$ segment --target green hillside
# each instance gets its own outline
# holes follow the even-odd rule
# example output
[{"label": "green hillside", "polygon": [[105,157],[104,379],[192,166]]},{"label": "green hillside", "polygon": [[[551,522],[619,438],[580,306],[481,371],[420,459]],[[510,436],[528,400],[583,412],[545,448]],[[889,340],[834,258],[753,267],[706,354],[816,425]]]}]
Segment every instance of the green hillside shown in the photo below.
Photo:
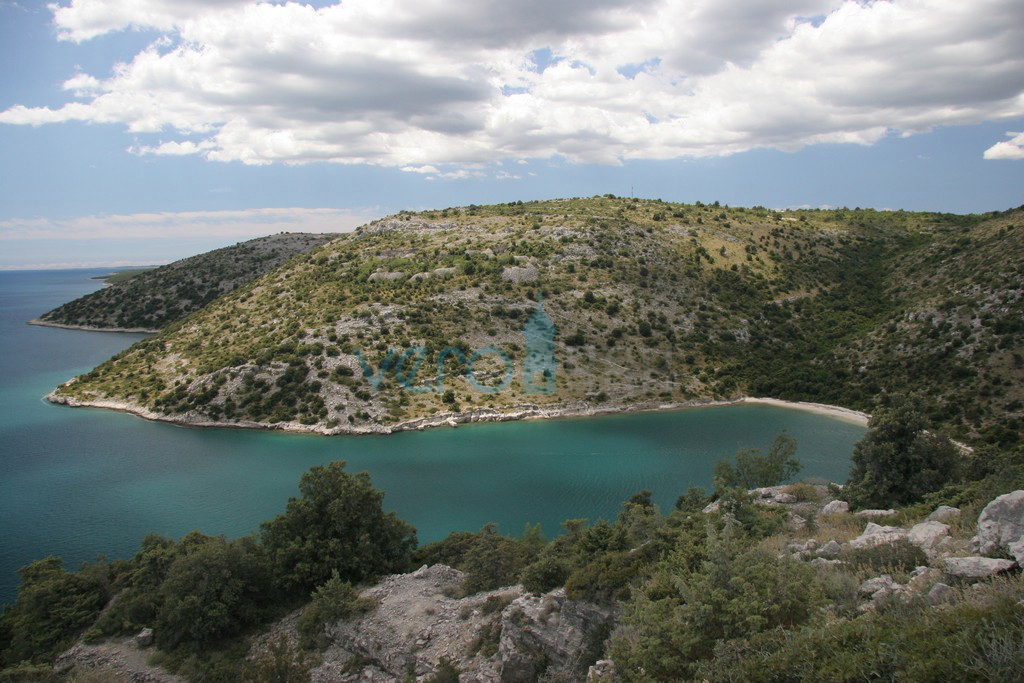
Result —
[{"label": "green hillside", "polygon": [[[55,398],[74,402],[123,404],[154,416],[194,423],[257,424],[324,431],[369,430],[458,413],[552,408],[572,410],[662,404],[756,395],[834,403],[870,411],[892,393],[919,391],[930,400],[931,417],[962,437],[1010,443],[1019,438],[1022,409],[1022,210],[973,216],[865,210],[775,211],[601,197],[400,213],[338,238],[245,285],[57,390]],[[523,329],[538,308],[537,296],[554,327],[555,392],[527,393],[522,372],[528,351]],[[482,349],[469,377],[465,366]]]},{"label": "green hillside", "polygon": [[208,252],[153,269],[125,271],[104,279],[109,286],[67,303],[40,316],[34,323],[105,329],[133,329],[156,330],[197,310],[224,294],[280,266],[295,255],[306,252],[336,237],[332,234],[280,233]]}]

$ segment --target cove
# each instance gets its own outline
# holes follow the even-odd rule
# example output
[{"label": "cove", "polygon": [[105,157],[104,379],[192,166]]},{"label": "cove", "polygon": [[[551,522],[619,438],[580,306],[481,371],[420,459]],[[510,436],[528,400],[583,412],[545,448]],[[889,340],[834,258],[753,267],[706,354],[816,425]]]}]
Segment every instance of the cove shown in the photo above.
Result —
[{"label": "cove", "polygon": [[282,511],[289,496],[296,495],[299,477],[308,467],[344,458],[350,472],[369,470],[375,486],[385,492],[385,506],[416,526],[421,542],[439,539],[454,530],[475,530],[492,521],[505,533],[519,534],[526,523],[538,523],[552,537],[567,518],[613,519],[621,502],[640,489],[652,489],[655,501],[665,510],[691,485],[709,487],[715,461],[744,447],[765,448],[784,427],[796,438],[803,476],[845,481],[853,443],[863,435],[863,427],[826,416],[769,405],[741,405],[557,420],[478,424],[382,436],[317,436],[230,429],[196,429],[149,421],[118,412],[51,405],[41,399],[55,385],[95,365],[143,336],[30,327],[24,321],[100,286],[89,278],[103,271],[0,272],[0,536],[0,603],[13,600],[17,567],[49,555],[60,555],[70,569],[101,554],[114,559],[132,555],[147,532],[177,537],[194,529],[236,537],[257,530],[260,522]]}]

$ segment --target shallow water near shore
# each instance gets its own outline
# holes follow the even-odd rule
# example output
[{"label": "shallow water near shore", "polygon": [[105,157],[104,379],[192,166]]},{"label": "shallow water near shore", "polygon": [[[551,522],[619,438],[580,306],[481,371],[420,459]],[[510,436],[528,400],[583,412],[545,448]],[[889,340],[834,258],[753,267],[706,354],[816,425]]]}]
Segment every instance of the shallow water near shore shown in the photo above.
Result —
[{"label": "shallow water near shore", "polygon": [[494,521],[503,532],[519,534],[526,523],[540,523],[551,537],[566,518],[614,518],[621,501],[643,488],[653,490],[655,501],[666,510],[689,485],[710,486],[714,462],[744,447],[766,447],[784,427],[796,438],[804,477],[845,480],[853,443],[865,432],[862,426],[822,415],[770,405],[751,404],[582,418],[482,424],[381,436],[321,436],[229,429],[196,429],[149,421],[115,411],[52,405],[41,399],[54,386],[92,367],[145,335],[90,332],[31,326],[25,323],[51,308],[101,286],[90,278],[106,270],[0,272],[0,551],[0,603],[13,600],[18,567],[48,555],[60,555],[71,568],[98,555],[119,558],[132,555],[147,532],[177,537],[193,529],[235,537],[258,530],[259,522],[282,511],[289,496],[296,495],[299,477],[311,466],[344,458],[352,471],[369,470],[375,485],[385,492],[385,506],[418,527],[420,541],[437,540],[453,530],[475,529]]}]

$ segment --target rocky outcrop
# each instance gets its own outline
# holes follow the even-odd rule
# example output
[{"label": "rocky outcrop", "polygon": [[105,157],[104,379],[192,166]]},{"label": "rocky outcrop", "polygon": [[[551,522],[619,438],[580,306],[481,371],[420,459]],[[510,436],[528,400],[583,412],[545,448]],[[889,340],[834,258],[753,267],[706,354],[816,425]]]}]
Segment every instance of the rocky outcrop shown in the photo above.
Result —
[{"label": "rocky outcrop", "polygon": [[907,530],[903,528],[888,526],[881,526],[873,522],[869,522],[860,536],[850,541],[849,544],[852,548],[861,549],[889,543],[893,543],[907,538],[908,534]]},{"label": "rocky outcrop", "polygon": [[373,611],[329,626],[327,633],[331,643],[320,665],[311,672],[312,683],[403,680],[411,675],[421,679],[435,674],[445,659],[459,669],[463,683],[499,683],[503,681],[532,681],[544,671],[564,673],[577,680],[586,676],[588,667],[596,661],[615,617],[610,610],[592,604],[567,599],[562,589],[540,596],[527,595],[519,585],[461,598],[455,597],[465,575],[457,570],[440,564],[407,574],[389,576],[361,595],[378,603]]},{"label": "rocky outcrop", "polygon": [[525,595],[512,602],[502,613],[502,628],[499,647],[499,655],[502,662],[501,683],[531,683],[542,673],[553,675],[560,674],[571,679],[584,672],[602,654],[604,641],[610,632],[615,617],[610,610],[590,603],[568,600],[562,588],[542,596]]},{"label": "rocky outcrop", "polygon": [[984,508],[978,518],[974,547],[979,554],[987,554],[1001,549],[1007,551],[1012,545],[1020,555],[1015,555],[1018,562],[1024,561],[1024,499],[1024,490],[1018,490],[997,497]]},{"label": "rocky outcrop", "polygon": [[838,500],[834,500],[823,506],[821,513],[823,515],[830,515],[843,514],[849,512],[849,505],[846,501]]},{"label": "rocky outcrop", "polygon": [[69,680],[92,680],[129,681],[133,683],[186,683],[184,679],[148,663],[149,652],[141,652],[132,638],[113,640],[97,645],[81,643],[77,644],[59,656],[54,665],[54,673]]},{"label": "rocky outcrop", "polygon": [[950,538],[948,525],[935,521],[927,521],[914,525],[907,534],[907,540],[914,545],[919,547],[930,557],[934,557],[945,540]]}]

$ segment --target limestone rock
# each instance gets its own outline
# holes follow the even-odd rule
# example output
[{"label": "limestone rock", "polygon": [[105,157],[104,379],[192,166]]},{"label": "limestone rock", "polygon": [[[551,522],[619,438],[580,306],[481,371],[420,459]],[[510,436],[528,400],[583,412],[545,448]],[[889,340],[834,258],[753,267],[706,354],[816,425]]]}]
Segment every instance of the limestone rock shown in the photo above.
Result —
[{"label": "limestone rock", "polygon": [[860,536],[850,541],[849,545],[854,548],[861,549],[889,543],[893,543],[907,538],[908,533],[906,529],[897,527],[887,526],[881,526],[873,522],[869,522]]},{"label": "limestone rock", "polygon": [[960,509],[944,505],[941,505],[930,514],[927,519],[929,521],[934,521],[946,523],[953,521],[959,518],[961,513]]},{"label": "limestone rock", "polygon": [[834,559],[841,553],[841,544],[834,540],[831,540],[817,551],[818,556],[827,559]]},{"label": "limestone rock", "polygon": [[867,509],[853,513],[858,517],[871,517],[875,518],[896,516],[896,510],[892,509],[885,510],[877,509]]},{"label": "limestone rock", "polygon": [[907,536],[909,542],[925,551],[930,556],[934,554],[942,540],[949,537],[949,526],[940,522],[934,521],[927,521],[918,524],[911,528]]},{"label": "limestone rock", "polygon": [[525,595],[515,600],[502,612],[499,656],[502,662],[501,683],[535,682],[540,672],[550,676],[560,674],[570,678],[574,675],[573,669],[578,663],[575,659],[588,648],[595,634],[608,631],[615,617],[609,609],[591,603],[567,600],[563,589],[558,589],[543,596]]},{"label": "limestone rock", "polygon": [[944,583],[939,582],[933,585],[927,596],[928,603],[934,606],[950,602],[956,597],[956,590]]},{"label": "limestone rock", "polygon": [[944,563],[944,568],[947,574],[955,578],[975,579],[986,578],[1008,571],[1017,565],[1013,560],[994,559],[983,557],[961,557],[959,558],[945,558]]},{"label": "limestone rock", "polygon": [[616,669],[612,660],[599,660],[593,665],[589,667],[587,678],[588,682],[604,680],[611,681],[615,680],[616,676]]},{"label": "limestone rock", "polygon": [[154,638],[153,630],[150,628],[143,628],[135,637],[135,644],[139,647],[148,647],[153,644]]},{"label": "limestone rock", "polygon": [[368,282],[384,281],[394,281],[403,279],[407,276],[405,273],[396,271],[394,272],[379,271],[369,275],[367,279]]},{"label": "limestone rock", "polygon": [[818,557],[810,560],[810,565],[817,567],[829,567],[838,565],[843,564],[840,560],[834,559],[830,559],[822,557]]},{"label": "limestone rock", "polygon": [[833,500],[824,506],[821,512],[822,515],[830,515],[848,513],[849,511],[849,505],[846,501],[838,500]]},{"label": "limestone rock", "polygon": [[[494,683],[536,680],[542,671],[571,680],[582,680],[599,653],[587,662],[580,655],[612,628],[616,615],[608,608],[568,599],[562,589],[540,596],[525,594],[521,586],[513,586],[461,598],[453,597],[466,575],[445,565],[424,566],[411,573],[386,577],[360,595],[378,602],[372,611],[330,625],[326,631],[331,642],[320,665],[311,671],[311,683],[348,683],[404,680],[412,672],[418,680],[430,680],[445,658],[459,668],[463,683]],[[352,672],[352,663],[356,657],[367,663],[360,671]]]},{"label": "limestone rock", "polygon": [[517,266],[509,266],[502,271],[501,277],[506,280],[516,283],[530,282],[536,280],[538,276],[538,272],[537,268],[530,266],[523,267]]},{"label": "limestone rock", "polygon": [[1016,560],[1019,566],[1024,566],[1024,539],[1020,539],[1017,542],[1008,544],[1008,549],[1010,553]]},{"label": "limestone rock", "polygon": [[979,516],[976,530],[975,543],[978,554],[986,554],[1000,548],[1005,548],[1024,539],[1024,489],[998,496],[984,508]]}]

